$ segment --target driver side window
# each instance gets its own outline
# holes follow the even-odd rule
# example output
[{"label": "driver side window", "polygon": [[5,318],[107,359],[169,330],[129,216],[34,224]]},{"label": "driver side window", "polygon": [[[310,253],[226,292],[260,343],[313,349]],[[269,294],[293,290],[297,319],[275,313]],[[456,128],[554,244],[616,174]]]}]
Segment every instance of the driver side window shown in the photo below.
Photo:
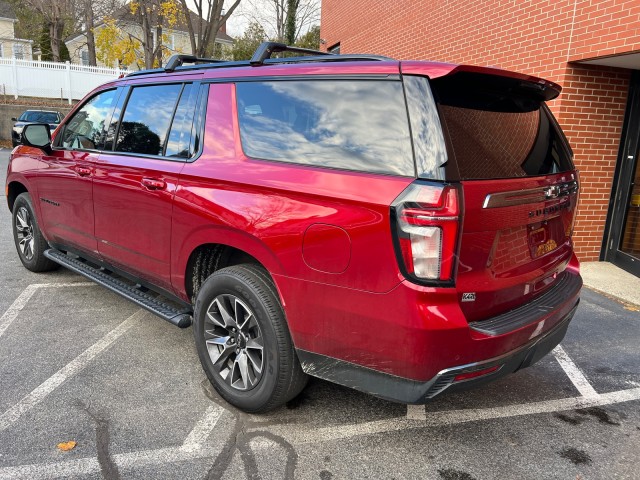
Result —
[{"label": "driver side window", "polygon": [[92,98],[81,108],[77,111],[65,125],[62,135],[61,147],[69,149],[92,150],[99,150],[104,148],[104,129],[107,119],[116,100],[116,90],[109,90],[100,93]]}]

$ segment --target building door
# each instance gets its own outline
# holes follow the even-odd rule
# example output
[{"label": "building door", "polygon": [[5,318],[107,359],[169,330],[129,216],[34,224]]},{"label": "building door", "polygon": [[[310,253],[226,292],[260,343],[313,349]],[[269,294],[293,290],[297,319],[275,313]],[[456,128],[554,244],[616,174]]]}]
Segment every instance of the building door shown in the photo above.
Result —
[{"label": "building door", "polygon": [[625,121],[621,142],[620,156],[614,179],[614,188],[609,213],[608,229],[605,233],[605,243],[602,255],[605,259],[640,277],[640,123],[640,71],[634,71],[632,76]]}]

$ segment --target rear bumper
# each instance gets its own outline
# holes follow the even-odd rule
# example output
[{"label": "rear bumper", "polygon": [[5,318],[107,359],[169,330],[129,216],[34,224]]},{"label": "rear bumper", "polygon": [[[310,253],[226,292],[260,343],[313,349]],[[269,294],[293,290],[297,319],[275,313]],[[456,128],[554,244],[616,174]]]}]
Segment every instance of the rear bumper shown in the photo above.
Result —
[{"label": "rear bumper", "polygon": [[[544,334],[513,350],[502,355],[485,360],[464,365],[443,369],[428,381],[417,381],[387,374],[352,363],[299,349],[297,352],[304,370],[309,374],[371,394],[388,400],[411,404],[421,404],[446,391],[458,391],[476,387],[485,384],[534,364],[557,346],[563,339],[578,306],[579,299],[570,311],[551,329]],[[490,373],[474,378],[456,381],[456,376],[491,369],[494,367],[499,367]]]}]

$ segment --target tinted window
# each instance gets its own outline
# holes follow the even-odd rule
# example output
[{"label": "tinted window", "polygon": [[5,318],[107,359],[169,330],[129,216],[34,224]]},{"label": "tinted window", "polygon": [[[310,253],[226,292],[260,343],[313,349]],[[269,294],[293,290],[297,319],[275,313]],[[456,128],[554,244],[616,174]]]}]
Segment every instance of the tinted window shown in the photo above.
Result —
[{"label": "tinted window", "polygon": [[434,82],[439,108],[448,138],[450,151],[455,157],[460,179],[484,179],[547,175],[572,169],[571,153],[561,132],[550,113],[539,97],[539,92],[528,83],[490,75],[461,75],[449,81],[444,77]]},{"label": "tinted window", "polygon": [[178,84],[161,85],[138,87],[133,88],[128,99],[119,128],[115,149],[117,151],[156,155],[162,155],[163,149],[177,100],[182,89],[182,85]]},{"label": "tinted window", "polygon": [[39,123],[58,123],[59,120],[58,113],[54,112],[26,111],[19,118],[20,121]]},{"label": "tinted window", "polygon": [[429,86],[428,81],[425,77],[405,76],[404,79],[415,155],[418,177],[441,180],[445,180],[444,166],[447,161],[446,147],[436,105]]},{"label": "tinted window", "polygon": [[310,80],[304,81],[244,82],[236,84],[242,145],[246,154],[251,157],[352,170],[410,176],[414,176],[414,171],[407,115],[401,81],[326,81]]},{"label": "tinted window", "polygon": [[194,117],[191,141],[191,146],[190,148],[193,153],[198,152],[203,141],[206,119],[206,110],[209,91],[209,86],[205,84],[200,86],[197,111]]},{"label": "tinted window", "polygon": [[192,128],[196,94],[195,89],[192,84],[187,84],[184,88],[173,120],[166,148],[165,155],[185,158],[189,158],[192,154],[190,150],[191,132]]},{"label": "tinted window", "polygon": [[110,90],[101,93],[93,97],[79,110],[75,113],[65,125],[62,136],[62,146],[67,148],[88,149],[103,149],[104,137],[103,133],[105,124],[115,101],[116,90]]}]

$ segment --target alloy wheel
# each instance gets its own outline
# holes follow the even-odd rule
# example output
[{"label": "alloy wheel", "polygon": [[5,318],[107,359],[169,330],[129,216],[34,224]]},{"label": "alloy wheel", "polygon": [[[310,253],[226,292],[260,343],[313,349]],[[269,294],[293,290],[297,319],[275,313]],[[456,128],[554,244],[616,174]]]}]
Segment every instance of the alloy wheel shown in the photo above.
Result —
[{"label": "alloy wheel", "polygon": [[237,390],[243,391],[250,390],[256,386],[262,377],[264,364],[264,357],[263,350],[264,346],[262,333],[254,313],[248,305],[237,297],[231,294],[223,294],[216,297],[208,307],[205,318],[204,333],[205,343],[216,373],[228,385]]},{"label": "alloy wheel", "polygon": [[21,253],[26,260],[31,260],[34,255],[34,229],[33,222],[28,210],[24,207],[20,207],[16,214],[15,227],[17,232],[18,244]]}]

